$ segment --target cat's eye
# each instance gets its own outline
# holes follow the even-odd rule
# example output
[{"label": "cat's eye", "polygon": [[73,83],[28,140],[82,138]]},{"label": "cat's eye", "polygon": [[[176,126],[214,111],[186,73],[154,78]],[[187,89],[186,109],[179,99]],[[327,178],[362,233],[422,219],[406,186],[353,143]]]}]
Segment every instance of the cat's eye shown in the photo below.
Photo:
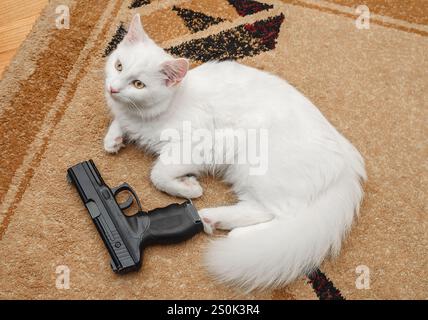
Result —
[{"label": "cat's eye", "polygon": [[133,83],[134,87],[138,89],[141,89],[145,87],[145,85],[139,80],[134,80]]},{"label": "cat's eye", "polygon": [[118,59],[115,64],[115,67],[119,72],[122,71],[122,67],[123,68],[121,63]]}]

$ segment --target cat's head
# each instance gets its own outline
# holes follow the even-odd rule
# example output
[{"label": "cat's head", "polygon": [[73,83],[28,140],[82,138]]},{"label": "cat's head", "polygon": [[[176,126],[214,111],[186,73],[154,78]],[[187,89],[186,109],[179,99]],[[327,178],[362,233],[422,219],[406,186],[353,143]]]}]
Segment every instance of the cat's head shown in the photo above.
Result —
[{"label": "cat's head", "polygon": [[160,113],[164,110],[158,110],[158,113],[154,109],[173,94],[187,73],[188,67],[188,61],[185,59],[175,59],[154,43],[145,32],[142,27],[139,14],[133,17],[127,34],[114,52],[112,52],[107,61],[105,69],[106,73],[105,86],[106,94],[114,100],[132,109],[137,107],[142,114],[146,111],[152,114]]}]

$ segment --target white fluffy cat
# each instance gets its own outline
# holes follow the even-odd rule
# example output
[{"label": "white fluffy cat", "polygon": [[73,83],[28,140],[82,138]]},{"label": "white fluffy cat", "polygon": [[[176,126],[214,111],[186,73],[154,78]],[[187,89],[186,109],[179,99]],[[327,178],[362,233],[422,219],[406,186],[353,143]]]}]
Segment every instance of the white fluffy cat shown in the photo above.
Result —
[{"label": "white fluffy cat", "polygon": [[175,59],[154,43],[143,30],[138,14],[132,21],[127,35],[108,59],[106,66],[106,99],[114,117],[104,141],[105,151],[116,153],[123,145],[124,137],[156,155],[162,155],[167,145],[181,141],[163,141],[159,138],[163,130],[172,128],[182,132],[183,121],[190,121],[192,128],[212,130],[224,128],[266,129],[269,134],[267,171],[261,175],[250,175],[248,164],[166,164],[158,158],[151,172],[151,180],[158,189],[172,195],[187,198],[201,197],[203,191],[197,179],[201,174],[216,173],[231,185],[240,200],[235,205],[199,210],[207,233],[217,229],[232,230],[228,235],[213,242],[208,249],[205,261],[209,271],[220,280],[238,285],[249,290],[286,284],[320,265],[326,256],[337,254],[359,208],[363,193],[360,181],[366,178],[364,163],[358,151],[330,124],[310,101],[285,81],[271,74],[234,62],[208,62],[189,71],[186,59]]}]

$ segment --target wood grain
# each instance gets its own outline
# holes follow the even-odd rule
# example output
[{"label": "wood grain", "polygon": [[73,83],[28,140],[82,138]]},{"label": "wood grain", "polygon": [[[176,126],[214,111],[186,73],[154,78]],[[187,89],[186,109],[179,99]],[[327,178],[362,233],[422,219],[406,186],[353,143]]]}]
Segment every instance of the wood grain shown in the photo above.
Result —
[{"label": "wood grain", "polygon": [[0,78],[5,68],[10,62],[21,44],[28,34],[44,6],[48,3],[48,0],[23,0],[19,1],[13,0],[0,0]]}]

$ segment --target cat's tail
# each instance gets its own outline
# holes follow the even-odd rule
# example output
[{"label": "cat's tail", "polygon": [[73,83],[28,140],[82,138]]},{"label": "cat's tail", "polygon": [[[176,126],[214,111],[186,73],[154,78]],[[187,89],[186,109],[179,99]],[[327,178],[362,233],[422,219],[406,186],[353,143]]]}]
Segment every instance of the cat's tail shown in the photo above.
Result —
[{"label": "cat's tail", "polygon": [[258,288],[262,289],[287,284],[303,274],[307,274],[319,266],[325,257],[330,254],[335,255],[339,252],[342,240],[351,226],[354,217],[358,210],[363,194],[358,176],[351,179],[343,180],[332,186],[315,201],[294,214],[278,215],[275,219],[263,224],[233,230],[227,237],[213,241],[206,254],[205,262],[208,269],[218,280],[237,285],[249,291]]}]

